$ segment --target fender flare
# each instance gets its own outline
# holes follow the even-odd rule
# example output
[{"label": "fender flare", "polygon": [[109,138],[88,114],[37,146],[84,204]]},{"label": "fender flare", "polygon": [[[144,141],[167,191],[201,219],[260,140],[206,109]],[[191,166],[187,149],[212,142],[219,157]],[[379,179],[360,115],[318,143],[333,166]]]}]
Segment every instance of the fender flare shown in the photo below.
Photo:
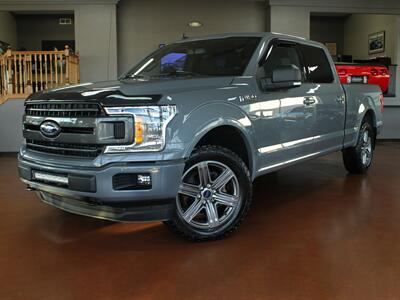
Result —
[{"label": "fender flare", "polygon": [[[217,102],[213,102],[198,107],[188,115],[182,125],[185,126],[186,121],[192,124],[196,124],[194,130],[187,129],[187,131],[192,131],[191,137],[191,141],[187,142],[183,154],[185,158],[189,157],[193,150],[200,140],[208,134],[212,130],[222,126],[230,126],[235,128],[242,135],[249,158],[250,171],[252,175],[254,173],[256,161],[255,156],[257,154],[255,150],[256,148],[255,132],[252,124],[249,118],[245,113],[245,112],[236,106],[228,103]],[[197,120],[194,123],[193,120]],[[199,120],[205,120],[203,121],[197,121]]]},{"label": "fender flare", "polygon": [[365,118],[367,114],[371,113],[372,117],[372,125],[375,129],[376,131],[377,125],[375,107],[371,98],[367,96],[367,97],[363,98],[360,102],[358,110],[359,116],[357,123],[357,131],[356,138],[354,142],[354,146],[355,146],[359,138],[360,130],[362,123]]}]

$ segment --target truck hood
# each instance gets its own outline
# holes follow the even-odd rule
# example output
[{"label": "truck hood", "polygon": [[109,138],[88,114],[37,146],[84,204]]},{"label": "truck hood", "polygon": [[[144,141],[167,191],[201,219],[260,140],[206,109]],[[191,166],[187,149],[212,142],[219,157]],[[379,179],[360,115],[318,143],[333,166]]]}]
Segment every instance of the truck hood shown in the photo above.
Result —
[{"label": "truck hood", "polygon": [[192,92],[226,86],[232,82],[233,77],[209,77],[205,78],[192,78],[166,79],[146,81],[130,80],[125,80],[109,81],[94,83],[86,83],[47,90],[41,92],[35,93],[28,97],[27,102],[43,100],[61,100],[84,101],[96,101],[105,106],[132,105],[157,104],[164,96],[171,96],[188,91]]}]

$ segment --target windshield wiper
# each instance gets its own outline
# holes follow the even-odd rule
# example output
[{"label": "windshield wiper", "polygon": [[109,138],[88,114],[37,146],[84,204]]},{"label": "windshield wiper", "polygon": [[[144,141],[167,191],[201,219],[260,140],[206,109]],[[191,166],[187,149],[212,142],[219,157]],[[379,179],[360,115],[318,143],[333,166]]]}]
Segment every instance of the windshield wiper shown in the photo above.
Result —
[{"label": "windshield wiper", "polygon": [[195,77],[206,76],[204,75],[193,72],[187,71],[175,71],[173,72],[165,73],[151,76],[151,78],[162,78],[179,77]]},{"label": "windshield wiper", "polygon": [[150,78],[150,76],[146,75],[139,74],[135,75],[133,74],[129,74],[122,78],[125,80],[149,80]]},{"label": "windshield wiper", "polygon": [[206,75],[199,74],[194,72],[186,71],[173,71],[175,72],[171,72],[154,75],[149,75],[135,74],[127,75],[122,79],[125,80],[142,80],[147,81],[153,79],[164,78],[185,77],[205,77]]}]

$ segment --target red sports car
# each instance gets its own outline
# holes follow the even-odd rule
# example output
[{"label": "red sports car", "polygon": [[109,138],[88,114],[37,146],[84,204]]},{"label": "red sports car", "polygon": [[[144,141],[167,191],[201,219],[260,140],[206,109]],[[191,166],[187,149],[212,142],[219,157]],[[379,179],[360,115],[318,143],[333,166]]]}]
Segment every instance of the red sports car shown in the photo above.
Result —
[{"label": "red sports car", "polygon": [[341,83],[361,83],[379,85],[383,94],[387,91],[389,84],[389,80],[390,78],[388,69],[384,66],[378,65],[365,65],[361,64],[341,63],[336,63],[336,69],[338,74],[340,78]]}]

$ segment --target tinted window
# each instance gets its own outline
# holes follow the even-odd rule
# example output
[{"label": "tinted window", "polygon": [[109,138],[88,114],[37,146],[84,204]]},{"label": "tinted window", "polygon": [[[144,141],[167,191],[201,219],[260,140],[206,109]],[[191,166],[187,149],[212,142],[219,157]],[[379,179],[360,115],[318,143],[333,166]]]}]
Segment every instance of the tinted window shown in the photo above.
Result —
[{"label": "tinted window", "polygon": [[168,45],[159,49],[145,59],[127,74],[126,78],[141,78],[145,79],[160,78],[168,78],[180,76],[238,76],[242,75],[260,41],[259,37],[232,37],[230,38],[225,38],[182,42]]},{"label": "tinted window", "polygon": [[183,71],[184,69],[187,54],[183,53],[169,53],[167,54],[161,58],[160,65],[161,73],[168,73],[172,71]]},{"label": "tinted window", "polygon": [[269,54],[266,58],[266,62],[262,66],[264,73],[262,76],[263,77],[271,79],[273,71],[279,66],[295,65],[302,71],[301,64],[298,53],[295,47],[292,45],[278,44],[280,45],[273,45],[271,49],[269,50]]},{"label": "tinted window", "polygon": [[301,48],[306,67],[307,73],[307,81],[315,83],[331,83],[333,80],[333,76],[331,68],[329,62],[323,49],[311,46],[301,45],[300,48]]}]

